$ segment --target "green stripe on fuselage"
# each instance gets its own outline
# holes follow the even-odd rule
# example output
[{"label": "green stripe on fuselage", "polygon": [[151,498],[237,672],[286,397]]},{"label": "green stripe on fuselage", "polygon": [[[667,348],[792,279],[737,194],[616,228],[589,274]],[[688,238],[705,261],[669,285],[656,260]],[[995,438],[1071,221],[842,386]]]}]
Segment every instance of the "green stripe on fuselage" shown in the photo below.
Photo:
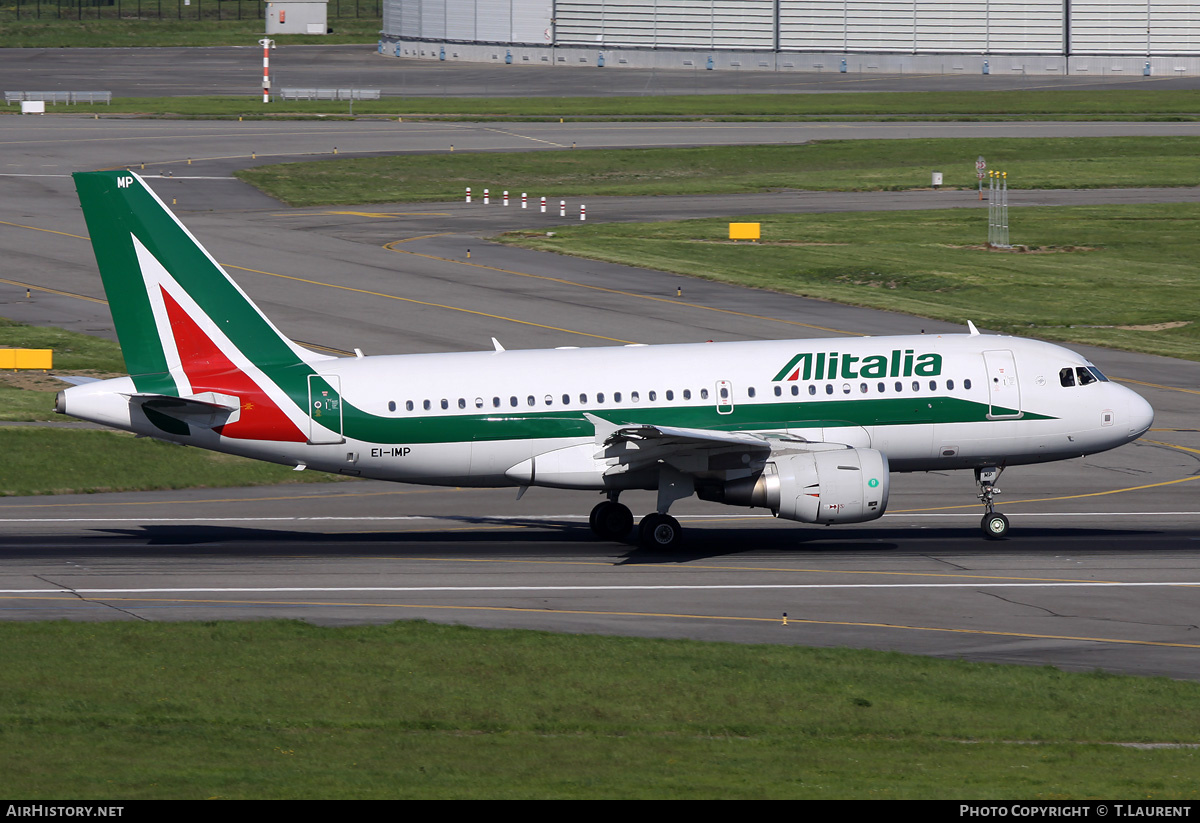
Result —
[{"label": "green stripe on fuselage", "polygon": [[[360,441],[378,443],[428,443],[593,437],[594,426],[582,416],[585,412],[621,425],[636,424],[730,431],[776,430],[788,428],[900,426],[917,424],[987,422],[989,412],[1007,416],[1016,412],[961,398],[926,396],[922,397],[777,403],[741,404],[728,414],[719,414],[713,405],[609,409],[601,408],[543,411],[496,410],[490,413],[389,418],[370,415],[345,404],[344,435]],[[1026,411],[1023,420],[1046,420],[1055,418]]]}]

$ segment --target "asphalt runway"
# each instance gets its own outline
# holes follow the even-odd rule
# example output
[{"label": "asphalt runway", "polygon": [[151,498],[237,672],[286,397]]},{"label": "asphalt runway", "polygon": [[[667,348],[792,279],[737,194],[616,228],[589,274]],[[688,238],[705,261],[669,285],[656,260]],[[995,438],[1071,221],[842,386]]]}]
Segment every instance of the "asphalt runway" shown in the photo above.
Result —
[{"label": "asphalt runway", "polygon": [[[534,489],[517,503],[514,490],[438,489],[355,482],[262,489],[0,499],[0,612],[6,619],[157,620],[293,617],[329,624],[419,618],[484,626],[890,649],[941,656],[1200,678],[1195,618],[1200,510],[1196,502],[1200,364],[1090,348],[1086,353],[1105,371],[1142,392],[1157,409],[1155,428],[1141,442],[1095,457],[1005,472],[1003,507],[1014,523],[1011,539],[994,544],[980,540],[973,480],[965,473],[897,475],[888,515],[874,523],[834,530],[776,521],[757,512],[685,500],[674,508],[688,533],[688,555],[660,558],[591,537],[585,521],[593,496]],[[271,133],[281,156],[320,155],[334,131],[340,146],[364,152],[437,150],[447,133],[398,123],[254,124],[18,119],[0,141],[0,226],[6,257],[0,292],[0,315],[105,334],[109,320],[70,179],[71,170],[147,162],[152,184],[286,334],[328,348],[383,353],[490,348],[493,335],[509,348],[960,331],[964,327],[498,246],[483,238],[504,228],[549,227],[562,219],[518,208],[465,203],[287,209],[229,178],[230,169],[251,161],[243,137]],[[972,193],[912,192],[870,195],[785,192],[732,198],[590,199],[589,220],[798,210],[979,207]],[[812,139],[792,124],[745,124],[745,130],[576,123],[569,135],[609,144]],[[487,124],[453,131],[478,151],[555,143],[538,124]],[[1195,201],[1195,190],[1012,194],[1032,202],[1149,202],[1170,197]],[[917,128],[922,124],[864,124],[861,134]],[[625,496],[638,516],[651,508],[648,496]],[[1143,128],[1195,133],[1191,124],[1145,124]],[[965,128],[1025,128],[1023,124],[961,124]]]},{"label": "asphalt runway", "polygon": [[[1033,76],[1020,73],[969,74],[952,71],[904,75],[852,70],[848,72],[746,71],[669,70],[557,65],[487,64],[387,57],[368,46],[278,46],[270,55],[273,88],[345,87],[379,89],[384,96],[435,97],[644,96],[694,94],[793,93],[1077,89],[1100,90],[1123,89],[1175,90],[1200,88],[1200,77],[1107,75]],[[261,94],[262,49],[252,41],[241,47],[92,49],[0,49],[0,77],[6,90],[106,90],[118,97]]]}]

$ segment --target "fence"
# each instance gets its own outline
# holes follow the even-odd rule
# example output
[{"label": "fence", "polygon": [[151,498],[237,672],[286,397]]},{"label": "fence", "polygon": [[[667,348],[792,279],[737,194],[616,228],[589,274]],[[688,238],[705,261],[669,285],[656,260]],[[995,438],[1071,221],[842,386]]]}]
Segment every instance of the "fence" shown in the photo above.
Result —
[{"label": "fence", "polygon": [[320,88],[282,88],[278,94],[279,99],[288,100],[381,100],[381,89]]},{"label": "fence", "polygon": [[[10,0],[0,5],[0,22],[19,20],[97,20],[101,19],[142,20],[222,20],[264,19],[266,6],[262,0]],[[330,20],[337,19],[382,17],[382,0],[329,0],[327,14]]]},{"label": "fence", "polygon": [[52,105],[62,104],[76,104],[85,103],[94,104],[99,102],[111,105],[112,91],[5,91],[5,101],[8,106],[15,102],[34,101],[48,102]]}]

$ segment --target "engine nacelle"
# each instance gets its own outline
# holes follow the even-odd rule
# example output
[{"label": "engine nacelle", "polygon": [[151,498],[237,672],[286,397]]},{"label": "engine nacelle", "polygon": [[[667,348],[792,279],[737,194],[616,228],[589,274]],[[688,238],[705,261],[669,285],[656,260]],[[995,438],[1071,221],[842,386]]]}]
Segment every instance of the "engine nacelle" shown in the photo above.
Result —
[{"label": "engine nacelle", "polygon": [[808,451],[777,456],[767,463],[762,473],[757,476],[727,483],[715,494],[700,494],[705,497],[729,504],[770,508],[777,516],[802,522],[827,524],[865,522],[879,518],[885,512],[889,493],[889,468],[886,456],[877,450],[861,448]]}]

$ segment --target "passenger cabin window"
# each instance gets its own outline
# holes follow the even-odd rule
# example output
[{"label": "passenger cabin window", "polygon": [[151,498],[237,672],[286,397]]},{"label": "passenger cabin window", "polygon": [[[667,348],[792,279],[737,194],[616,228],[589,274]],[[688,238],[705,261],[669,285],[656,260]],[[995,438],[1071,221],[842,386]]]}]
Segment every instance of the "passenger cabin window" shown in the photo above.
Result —
[{"label": "passenger cabin window", "polygon": [[396,409],[396,405],[395,401],[389,401],[388,404],[388,410],[393,413]]},{"label": "passenger cabin window", "polygon": [[410,412],[414,410],[414,405],[413,401],[409,400],[405,403],[406,410]]}]

